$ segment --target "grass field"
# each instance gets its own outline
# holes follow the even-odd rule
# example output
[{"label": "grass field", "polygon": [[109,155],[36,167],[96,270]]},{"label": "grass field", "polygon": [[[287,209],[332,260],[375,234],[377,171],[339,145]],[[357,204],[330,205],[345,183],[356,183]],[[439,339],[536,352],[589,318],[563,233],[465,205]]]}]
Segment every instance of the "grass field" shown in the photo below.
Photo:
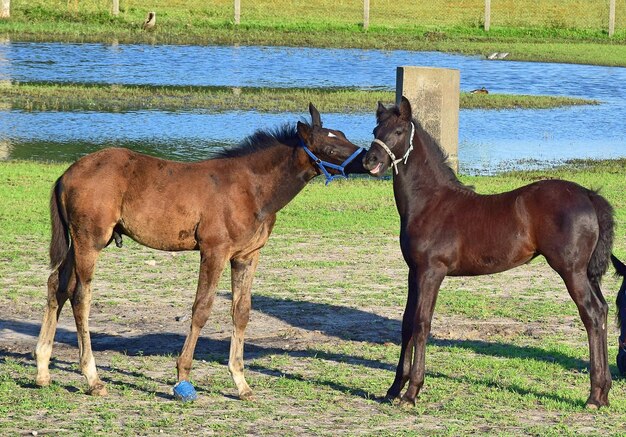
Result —
[{"label": "grass field", "polygon": [[[312,102],[323,112],[371,112],[375,110],[377,102],[391,103],[395,102],[395,91],[373,91],[353,89],[328,89],[200,87],[178,86],[165,87],[143,86],[30,83],[7,83],[0,86],[0,105],[5,105],[14,110],[43,111],[66,111],[81,110],[111,112],[147,109],[170,110],[186,110],[198,108],[219,111],[229,110],[284,111],[298,111]],[[567,97],[461,93],[460,107],[464,109],[542,109],[576,105],[599,104],[597,101]]]},{"label": "grass field", "polygon": [[[184,340],[197,277],[198,253],[171,253],[148,250],[126,239],[123,247],[104,250],[96,272],[91,323],[96,360],[110,396],[96,399],[83,394],[85,383],[77,368],[77,349],[70,307],[62,315],[52,365],[53,384],[44,390],[33,387],[34,363],[30,355],[36,341],[44,303],[47,274],[48,215],[47,208],[50,185],[67,165],[0,161],[0,385],[0,435],[47,434],[80,435],[174,435],[197,434],[234,435],[455,435],[482,434],[515,435],[623,435],[626,431],[626,385],[623,379],[614,379],[610,407],[594,412],[582,408],[589,390],[587,339],[575,308],[557,275],[541,259],[506,273],[476,278],[448,278],[442,286],[427,352],[427,378],[416,408],[403,409],[379,401],[391,382],[399,350],[400,321],[406,294],[406,269],[397,244],[398,222],[390,181],[359,179],[325,185],[315,180],[279,214],[275,231],[262,255],[253,290],[253,314],[247,331],[246,354],[247,379],[256,395],[256,402],[239,402],[226,368],[230,332],[228,271],[224,274],[212,315],[199,342],[191,376],[201,398],[193,404],[181,404],[171,399],[171,387],[175,380],[175,360]],[[491,193],[511,189],[543,177],[560,177],[601,189],[616,209],[617,226],[614,252],[622,259],[626,258],[625,160],[598,162],[581,161],[549,172],[514,172],[491,177],[462,177],[464,182],[475,185],[478,192]],[[608,301],[613,302],[619,285],[617,279],[607,274],[602,285]],[[617,328],[609,324],[609,358],[615,363]]]},{"label": "grass field", "polygon": [[[131,0],[120,2],[120,14],[115,17],[110,14],[110,2],[106,0],[26,0],[13,2],[12,18],[0,21],[0,35],[15,41],[54,41],[141,43],[274,45],[422,50],[434,50],[486,55],[494,51],[509,52],[509,59],[626,66],[626,0],[616,0],[615,34],[610,40],[607,35],[608,11],[607,2],[540,0],[505,0],[492,2],[491,31],[483,31],[483,0],[416,2],[406,0],[371,2],[370,27],[363,30],[363,3],[356,1],[332,1],[328,0],[302,1],[277,0],[254,2],[242,2],[241,25],[234,26],[233,1],[219,0],[214,2],[157,0],[148,3]],[[157,11],[157,24],[152,32],[142,31],[142,24],[148,11]]]}]

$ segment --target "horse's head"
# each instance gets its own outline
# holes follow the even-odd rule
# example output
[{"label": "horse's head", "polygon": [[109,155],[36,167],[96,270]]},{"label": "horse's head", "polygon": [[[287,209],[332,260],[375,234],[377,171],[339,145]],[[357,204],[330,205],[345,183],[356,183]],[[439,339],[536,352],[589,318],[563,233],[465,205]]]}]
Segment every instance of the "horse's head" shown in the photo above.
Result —
[{"label": "horse's head", "polygon": [[297,123],[297,131],[301,141],[301,146],[309,156],[318,174],[324,174],[327,180],[327,184],[336,177],[344,177],[350,173],[367,173],[362,164],[362,157],[366,150],[351,143],[341,131],[322,127],[321,115],[311,102],[308,107],[312,118],[312,125],[300,122]]},{"label": "horse's head", "polygon": [[375,176],[381,176],[390,166],[394,166],[397,174],[397,164],[401,161],[406,159],[412,148],[412,137],[415,129],[412,119],[412,113],[411,106],[408,100],[403,96],[400,104],[389,108],[387,108],[379,101],[376,114],[377,120],[377,125],[373,131],[375,138],[371,145],[369,150],[364,157],[363,162],[365,169]]}]

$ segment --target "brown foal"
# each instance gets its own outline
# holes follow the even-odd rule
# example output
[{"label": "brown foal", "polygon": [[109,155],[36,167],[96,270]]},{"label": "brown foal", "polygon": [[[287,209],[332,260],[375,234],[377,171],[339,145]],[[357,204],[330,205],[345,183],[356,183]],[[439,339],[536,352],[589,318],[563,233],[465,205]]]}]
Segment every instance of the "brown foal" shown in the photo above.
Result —
[{"label": "brown foal", "polygon": [[118,148],[105,149],[86,156],[74,163],[55,183],[50,202],[52,229],[50,255],[52,272],[48,280],[48,298],[36,351],[37,371],[36,383],[42,387],[50,383],[49,364],[58,317],[65,302],[70,299],[77,329],[80,367],[88,383],[88,394],[105,395],[107,391],[97,372],[91,345],[88,320],[91,300],[91,284],[97,259],[101,250],[123,234],[150,248],[170,251],[199,250],[201,259],[197,291],[192,310],[191,326],[177,363],[178,381],[188,381],[194,352],[199,335],[209,316],[219,279],[226,262],[230,262],[232,279],[232,313],[233,327],[228,367],[241,399],[251,399],[252,392],[245,379],[243,357],[244,331],[248,322],[251,306],[251,287],[261,248],[265,245],[274,225],[277,211],[286,205],[313,178],[321,173],[363,172],[361,150],[349,141],[342,132],[322,127],[319,112],[310,104],[312,125],[300,122],[271,131],[258,131],[236,147],[219,153],[205,161],[190,163],[169,161]]}]

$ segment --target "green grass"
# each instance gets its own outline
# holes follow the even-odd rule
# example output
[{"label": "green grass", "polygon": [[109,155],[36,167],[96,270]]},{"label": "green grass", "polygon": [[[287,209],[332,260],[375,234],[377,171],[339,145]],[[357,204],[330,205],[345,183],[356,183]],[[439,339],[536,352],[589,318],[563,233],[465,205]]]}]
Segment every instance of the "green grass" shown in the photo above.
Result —
[{"label": "green grass", "polygon": [[[370,26],[367,31],[362,28],[362,3],[321,0],[310,2],[279,0],[268,2],[242,3],[241,25],[233,25],[233,1],[221,0],[207,4],[198,0],[183,2],[168,0],[156,0],[148,4],[121,1],[121,14],[115,18],[109,14],[110,2],[103,0],[70,1],[50,0],[28,0],[13,3],[12,19],[0,21],[0,33],[14,40],[141,43],[274,45],[422,50],[435,50],[486,55],[494,51],[510,53],[509,59],[626,66],[626,0],[617,0],[616,34],[610,40],[607,36],[608,9],[605,2],[541,0],[499,1],[492,4],[492,29],[486,33],[482,28],[484,1],[471,0],[460,5],[441,0],[436,2],[384,1],[371,3]],[[157,26],[153,32],[144,32],[140,26],[149,10],[157,11]]]},{"label": "green grass", "polygon": [[[246,343],[247,378],[257,398],[250,403],[233,400],[235,389],[227,371],[230,302],[228,271],[223,275],[212,316],[203,331],[195,357],[192,378],[201,398],[194,404],[181,404],[168,397],[175,378],[175,359],[190,322],[175,322],[173,317],[189,313],[197,278],[197,252],[173,254],[148,250],[125,238],[124,249],[110,248],[103,252],[95,277],[91,327],[100,339],[117,339],[94,353],[110,394],[105,399],[83,395],[85,383],[78,371],[75,345],[58,342],[51,372],[55,382],[46,389],[33,388],[34,363],[28,352],[34,343],[37,330],[0,345],[0,434],[9,435],[29,432],[98,435],[213,434],[224,435],[360,435],[457,435],[480,434],[517,435],[620,435],[626,432],[622,419],[626,413],[626,385],[623,379],[614,380],[610,407],[592,413],[582,408],[589,387],[586,338],[575,308],[557,275],[542,261],[497,275],[474,278],[447,278],[441,289],[427,353],[427,379],[416,407],[407,409],[378,402],[391,382],[397,358],[400,318],[406,294],[406,268],[396,241],[399,225],[390,180],[353,179],[324,186],[323,181],[313,181],[278,216],[276,227],[262,255],[253,290],[253,312]],[[49,227],[47,206],[50,186],[68,165],[7,161],[0,164],[0,323],[14,321],[38,327],[44,302]],[[546,171],[521,171],[492,176],[460,176],[482,193],[500,192],[546,177],[560,177],[601,189],[615,207],[617,224],[614,253],[626,259],[626,199],[623,195],[625,159],[610,161],[579,161]],[[619,281],[607,274],[603,288],[608,301],[613,301]],[[616,351],[616,327],[609,324],[609,352],[612,364]],[[72,326],[71,309],[66,308],[60,321],[64,327]],[[3,340],[14,331],[18,327],[3,330]],[[124,341],[124,334],[136,339],[134,343]]]},{"label": "green grass", "polygon": [[[299,111],[313,101],[322,112],[373,112],[378,101],[393,103],[396,95],[393,91],[372,91],[353,89],[321,89],[275,88],[189,87],[179,86],[163,87],[120,85],[53,84],[47,83],[6,83],[0,86],[0,104],[6,105],[15,110],[42,111],[64,111],[83,110],[109,112],[149,109],[170,110],[206,109],[214,111],[239,110],[272,111],[276,112]],[[573,105],[599,104],[593,100],[564,97],[461,93],[460,107],[471,109],[515,109],[519,108],[542,109]]]}]

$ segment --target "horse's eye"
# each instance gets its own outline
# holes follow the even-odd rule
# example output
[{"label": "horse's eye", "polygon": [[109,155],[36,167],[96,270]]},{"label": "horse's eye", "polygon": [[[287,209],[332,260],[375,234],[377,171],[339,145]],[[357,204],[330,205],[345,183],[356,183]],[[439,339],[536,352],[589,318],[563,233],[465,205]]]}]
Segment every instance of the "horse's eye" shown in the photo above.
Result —
[{"label": "horse's eye", "polygon": [[395,131],[395,133],[397,136],[401,136],[402,135],[402,131],[403,130],[399,129]]}]

